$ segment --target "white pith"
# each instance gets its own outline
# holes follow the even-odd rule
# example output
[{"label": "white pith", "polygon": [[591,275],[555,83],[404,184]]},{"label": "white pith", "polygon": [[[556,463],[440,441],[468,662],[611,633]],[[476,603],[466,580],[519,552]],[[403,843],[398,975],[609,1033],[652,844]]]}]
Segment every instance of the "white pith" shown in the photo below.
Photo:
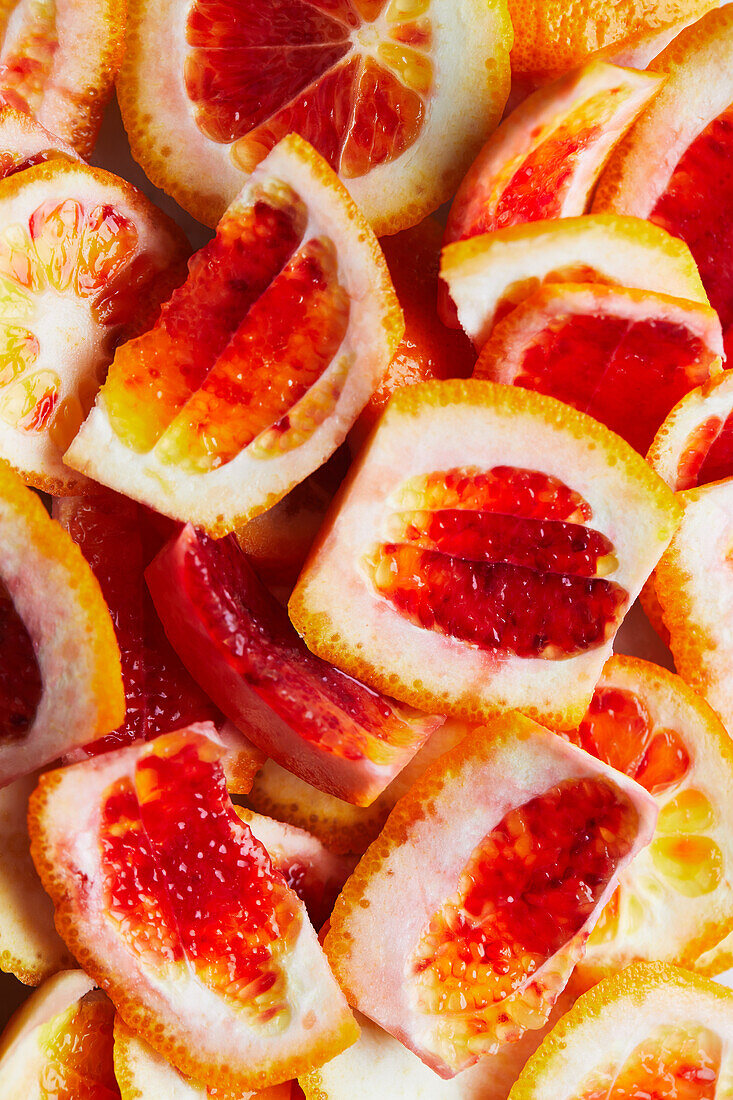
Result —
[{"label": "white pith", "polygon": [[660,427],[651,446],[647,459],[652,467],[672,489],[678,489],[678,474],[680,460],[695,430],[710,418],[718,418],[723,425],[733,409],[733,372],[726,370],[710,383],[692,391],[678,403]]}]

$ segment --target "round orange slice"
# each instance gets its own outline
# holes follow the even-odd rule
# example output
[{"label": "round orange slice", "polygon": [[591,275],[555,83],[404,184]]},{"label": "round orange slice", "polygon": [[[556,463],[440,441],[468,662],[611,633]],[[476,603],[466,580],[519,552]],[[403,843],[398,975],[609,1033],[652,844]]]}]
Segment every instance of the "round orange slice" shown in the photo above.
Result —
[{"label": "round orange slice", "polygon": [[725,371],[690,393],[677,404],[662,424],[653,441],[647,456],[647,461],[673,490],[678,491],[705,485],[733,476],[733,373]]},{"label": "round orange slice", "polygon": [[0,179],[40,163],[56,159],[79,161],[79,156],[72,147],[53,134],[28,114],[7,106],[0,106]]},{"label": "round orange slice", "polygon": [[733,648],[727,624],[733,609],[733,572],[730,567],[733,544],[733,478],[680,492],[677,497],[684,509],[683,519],[668,549],[655,570],[655,590],[670,637],[670,646],[678,673],[706,698],[728,729],[733,729],[733,686],[730,675],[730,663],[733,658]]},{"label": "round orange slice", "polygon": [[586,987],[636,961],[663,961],[695,969],[699,956],[719,942],[733,923],[733,889],[728,869],[733,859],[733,743],[712,709],[675,674],[636,658],[615,656],[608,660],[580,729],[569,735],[575,743],[642,785],[655,798],[660,811],[652,843],[621,873],[615,894],[593,930],[573,980]]},{"label": "round orange slice", "polygon": [[637,964],[604,981],[580,998],[549,1034],[524,1069],[510,1093],[510,1100],[625,1100],[632,1097],[678,1098],[683,1100],[722,1100],[728,1091],[731,1074],[731,1040],[733,1036],[733,994],[722,986],[674,967],[658,964]]},{"label": "round orange slice", "polygon": [[578,725],[621,621],[677,526],[679,509],[670,491],[626,443],[595,421],[557,401],[523,389],[473,380],[425,383],[398,391],[332,507],[289,602],[291,619],[312,650],[346,672],[420,709],[476,721],[504,709],[517,708],[558,728]]},{"label": "round orange slice", "polygon": [[113,1036],[114,1010],[109,1000],[83,972],[70,970],[60,973],[49,979],[19,1009],[0,1038],[0,1078],[3,1090],[3,1100],[46,1100],[50,1097],[72,1097],[76,1100],[119,1100],[120,1094],[115,1077],[113,1061]]},{"label": "round orange slice", "polygon": [[535,390],[557,398],[599,420],[628,441],[641,455],[646,453],[657,429],[674,405],[689,391],[721,370],[722,335],[717,314],[707,305],[646,291],[592,284],[544,284],[496,325],[475,366],[474,377]]},{"label": "round orange slice", "polygon": [[97,582],[85,560],[65,531],[49,517],[40,498],[26,487],[9,467],[0,464],[0,538],[3,548],[0,577],[0,787],[109,732],[123,719],[124,703],[119,652],[110,615]]},{"label": "round orange slice", "polygon": [[[120,104],[134,154],[153,181],[199,219],[213,226],[242,187],[244,177],[288,132],[298,132],[311,143],[341,177],[379,236],[415,224],[449,198],[481,145],[500,118],[509,89],[509,57],[512,35],[505,0],[235,0],[133,0],[130,6],[127,48],[119,83]],[[161,41],[176,43],[172,49],[160,50]]]},{"label": "round orange slice", "polygon": [[29,807],[33,859],[55,906],[57,927],[75,956],[109,994],[123,1020],[182,1072],[210,1087],[244,1091],[281,1083],[336,1055],[358,1037],[358,1029],[330,972],[302,902],[273,867],[265,849],[234,811],[226,791],[220,747],[202,733],[202,727],[193,727],[44,775]]},{"label": "round orange slice", "polygon": [[224,1092],[219,1089],[208,1089],[199,1083],[186,1078],[124,1023],[118,1015],[114,1024],[114,1066],[122,1100],[190,1100],[298,1100],[292,1094],[292,1081],[253,1092]]},{"label": "round orange slice", "polygon": [[26,481],[57,495],[77,491],[83,480],[62,463],[62,455],[88,412],[118,343],[142,325],[181,277],[188,246],[180,230],[131,185],[111,174],[59,159],[20,171],[0,183],[0,455],[22,473]]},{"label": "round orange slice", "polygon": [[0,18],[0,101],[35,116],[47,129],[72,146],[85,158],[91,154],[122,57],[125,16],[125,0],[71,0],[62,4],[54,0],[6,0]]},{"label": "round orange slice", "polygon": [[479,729],[436,762],[397,804],[379,837],[367,851],[337,901],[323,946],[350,1003],[407,1046],[441,1076],[449,1079],[532,1030],[542,1028],[582,952],[586,940],[621,871],[651,838],[656,814],[654,800],[635,783],[515,712]]},{"label": "round orange slice", "polygon": [[598,185],[593,209],[647,217],[687,243],[696,261],[712,306],[718,311],[728,344],[733,337],[733,266],[729,260],[733,238],[730,227],[733,216],[733,172],[729,166],[733,148],[733,11],[728,7],[708,13],[701,21],[683,31],[652,64],[652,69],[669,74],[661,93],[616,149]]},{"label": "round orange slice", "polygon": [[508,0],[512,24],[521,31],[516,35],[511,59],[512,72],[536,84],[575,67],[599,51],[616,53],[633,47],[648,38],[677,28],[682,22],[697,19],[713,6],[715,0],[624,0],[610,4],[603,0]]},{"label": "round orange slice", "polygon": [[323,463],[341,443],[383,375],[404,331],[400,309],[377,241],[343,185],[321,157],[299,137],[290,134],[260,165],[218,226],[215,238],[193,257],[187,282],[172,295],[152,330],[120,347],[92,412],[64,459],[70,466],[176,519],[188,520],[219,537],[266,510]]},{"label": "round orange slice", "polygon": [[26,985],[37,985],[56,972],[74,964],[54,926],[52,905],[42,887],[31,858],[27,820],[28,800],[38,781],[37,775],[29,775],[0,789],[0,969],[13,974]]},{"label": "round orange slice", "polygon": [[456,306],[461,325],[479,349],[486,341],[496,323],[544,283],[599,283],[662,293],[707,304],[707,299],[693,257],[685,245],[658,227],[637,218],[609,215],[590,215],[529,223],[446,245],[442,255],[441,275]]}]

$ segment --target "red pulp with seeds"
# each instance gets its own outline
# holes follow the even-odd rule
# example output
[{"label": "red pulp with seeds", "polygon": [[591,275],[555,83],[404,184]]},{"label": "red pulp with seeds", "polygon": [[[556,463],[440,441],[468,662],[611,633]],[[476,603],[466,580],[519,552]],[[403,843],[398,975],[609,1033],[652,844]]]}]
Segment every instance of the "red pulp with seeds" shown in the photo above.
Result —
[{"label": "red pulp with seeds", "polygon": [[723,421],[718,417],[710,417],[695,429],[688,440],[678,464],[676,490],[683,490],[706,485],[733,475],[733,412]]},{"label": "red pulp with seeds", "polygon": [[720,1038],[709,1030],[699,1026],[682,1027],[664,1026],[657,1029],[634,1050],[620,1069],[598,1074],[599,1080],[572,1100],[714,1100],[718,1093],[718,1083],[722,1052]]}]

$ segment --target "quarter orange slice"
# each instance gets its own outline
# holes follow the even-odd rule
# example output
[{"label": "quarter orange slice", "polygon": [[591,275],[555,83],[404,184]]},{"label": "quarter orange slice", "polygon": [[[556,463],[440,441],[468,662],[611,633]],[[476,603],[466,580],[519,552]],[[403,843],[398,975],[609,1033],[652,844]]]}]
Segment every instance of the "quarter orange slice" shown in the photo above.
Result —
[{"label": "quarter orange slice", "polygon": [[652,36],[676,29],[682,22],[696,20],[713,6],[715,0],[624,0],[609,4],[604,0],[509,0],[509,8],[513,26],[522,30],[516,36],[512,53],[512,73],[536,83],[573,68],[600,51],[617,53],[632,48]]},{"label": "quarter orange slice", "polygon": [[50,979],[26,1001],[13,1018],[0,1039],[0,1078],[3,1090],[3,1100],[48,1100],[50,1096],[77,1100],[119,1100],[120,1094],[115,1077],[113,1061],[113,1033],[114,1009],[107,998],[82,971],[64,971]]},{"label": "quarter orange slice", "polygon": [[62,463],[61,457],[88,412],[118,342],[136,331],[180,278],[188,246],[180,230],[139,192],[117,176],[57,158],[12,175],[0,184],[0,456],[17,468],[30,483],[57,495],[77,491],[83,481]]},{"label": "quarter orange slice", "polygon": [[729,166],[733,145],[733,11],[727,7],[709,13],[699,22],[683,31],[652,64],[652,69],[669,74],[661,93],[615,151],[599,183],[593,209],[646,217],[688,243],[713,306],[719,313],[729,353],[733,350],[733,265],[729,257],[733,240],[733,172]]},{"label": "quarter orange slice", "polygon": [[71,538],[48,515],[39,497],[25,487],[14,472],[0,463],[0,538],[3,548],[0,579],[0,787],[51,762],[72,748],[86,744],[117,726],[125,713],[119,653],[110,616],[96,579]]},{"label": "quarter orange slice", "polygon": [[397,392],[332,508],[290,600],[290,617],[312,650],[349,673],[421,709],[477,721],[499,710],[517,708],[558,728],[580,722],[621,620],[677,526],[679,509],[671,493],[632,449],[600,424],[557,401],[526,390],[474,380],[424,383]]},{"label": "quarter orange slice", "polygon": [[655,436],[647,456],[648,462],[675,492],[705,485],[733,476],[733,373],[726,371],[686,395],[670,413]]},{"label": "quarter orange slice", "polygon": [[216,535],[224,534],[270,507],[335,452],[381,378],[403,333],[401,313],[378,242],[336,175],[305,141],[291,134],[267,157],[219,224],[215,238],[192,259],[187,283],[174,293],[151,331],[119,348],[96,405],[64,459],[76,469],[175,518],[190,521]]},{"label": "quarter orange slice", "polygon": [[0,101],[33,115],[50,131],[86,157],[91,154],[122,57],[125,16],[125,0],[71,0],[63,4],[55,0],[6,0],[0,16]]},{"label": "quarter orange slice", "polygon": [[29,810],[33,858],[55,906],[57,927],[80,962],[108,992],[123,1020],[181,1071],[208,1086],[244,1091],[281,1083],[337,1054],[357,1038],[359,1032],[333,979],[302,904],[272,865],[264,848],[234,812],[226,792],[219,746],[203,735],[203,727],[194,727],[42,776]]},{"label": "quarter orange slice", "polygon": [[448,245],[442,254],[441,275],[457,308],[461,325],[479,349],[487,340],[495,324],[543,284],[568,282],[581,283],[593,282],[652,291],[708,304],[697,268],[688,247],[664,231],[637,218],[608,215],[588,215],[516,226]]},{"label": "quarter orange slice", "polygon": [[[450,197],[478,149],[500,118],[509,89],[509,58],[512,36],[505,0],[323,0],[315,4],[297,0],[133,0],[130,9],[127,49],[119,84],[120,101],[133,152],[151,178],[197,217],[213,226],[242,187],[243,177],[290,131],[298,132],[312,144],[342,178],[378,234],[395,232],[416,223]],[[160,52],[160,41],[175,41],[175,49]]]},{"label": "quarter orange slice", "polygon": [[663,961],[695,969],[700,955],[720,941],[733,922],[733,889],[728,869],[733,859],[733,743],[711,708],[676,675],[640,659],[615,656],[607,662],[584,720],[571,737],[575,743],[644,786],[655,799],[660,809],[653,841],[620,875],[618,888],[591,934],[573,981],[586,987],[636,961]]},{"label": "quarter orange slice", "polygon": [[37,775],[29,775],[0,789],[0,969],[13,974],[27,985],[37,985],[56,972],[74,964],[54,926],[52,905],[42,887],[30,855],[30,842],[27,823],[28,800],[38,781]]},{"label": "quarter orange slice", "polygon": [[7,106],[0,106],[0,179],[40,163],[56,159],[79,161],[79,156],[72,147],[53,134],[28,114]]},{"label": "quarter orange slice", "polygon": [[571,1011],[561,1019],[527,1064],[510,1094],[510,1100],[627,1100],[632,1097],[683,1098],[687,1100],[722,1100],[728,1090],[731,1074],[731,1036],[733,1032],[733,994],[716,983],[663,964],[637,964],[600,983],[579,999]]},{"label": "quarter orange slice", "polygon": [[[409,1048],[442,1077],[450,1078],[529,1031],[543,1027],[618,876],[651,837],[656,815],[654,801],[638,785],[516,713],[495,720],[439,759],[397,804],[381,834],[362,859],[336,903],[324,943],[331,965],[350,1002]],[[456,814],[457,803],[468,810]]]},{"label": "quarter orange slice", "polygon": [[592,284],[544,284],[496,325],[475,366],[474,377],[520,386],[553,396],[594,417],[622,436],[639,452],[645,455],[657,429],[674,405],[689,391],[721,370],[722,335],[717,314],[709,306],[652,292]]}]

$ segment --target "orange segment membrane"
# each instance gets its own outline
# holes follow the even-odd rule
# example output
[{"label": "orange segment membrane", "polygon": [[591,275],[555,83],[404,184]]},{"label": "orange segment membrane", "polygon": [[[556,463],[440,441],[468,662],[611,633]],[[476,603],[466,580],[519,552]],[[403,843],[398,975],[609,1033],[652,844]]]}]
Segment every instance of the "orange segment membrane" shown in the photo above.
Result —
[{"label": "orange segment membrane", "polygon": [[620,585],[594,574],[612,572],[617,566],[611,541],[590,527],[555,517],[564,513],[591,518],[588,504],[566,486],[535,471],[498,467],[482,475],[455,469],[405,484],[394,496],[399,503],[421,501],[423,510],[389,515],[384,528],[388,540],[377,547],[366,564],[376,590],[412,622],[492,651],[507,651],[522,657],[565,658],[602,644],[615,631],[629,597]]},{"label": "orange segment membrane", "polygon": [[664,320],[642,319],[636,321],[604,315],[574,315],[560,311],[549,320],[547,326],[524,351],[514,383],[553,396],[601,421],[624,438],[642,454],[646,453],[659,426],[675,404],[693,388],[706,380],[714,357],[699,337],[683,325]]},{"label": "orange segment membrane", "polygon": [[339,0],[314,4],[296,0],[273,0],[265,21],[256,0],[195,0],[187,22],[187,40],[190,48],[185,67],[186,91],[195,108],[198,127],[211,141],[233,144],[233,159],[249,172],[283,136],[292,131],[302,134],[344,178],[360,177],[376,165],[398,157],[415,142],[424,122],[426,98],[433,84],[432,66],[426,50],[432,41],[426,4],[388,5],[386,38],[375,48],[378,59],[360,53],[351,36],[365,22],[373,22],[386,6],[383,0]]},{"label": "orange segment membrane", "polygon": [[[348,329],[350,298],[338,281],[338,263],[333,245],[327,239],[317,238],[309,240],[295,255],[251,309],[196,393],[192,396],[161,439],[158,450],[162,460],[174,462],[186,469],[203,472],[227,463],[271,424],[284,433],[291,427],[287,413],[298,403],[330,365]],[[324,397],[330,413],[334,402]]]},{"label": "orange segment membrane", "polygon": [[122,778],[108,790],[102,812],[102,864],[109,919],[118,924],[120,937],[150,964],[173,979],[195,973],[200,981],[240,1008],[254,1024],[287,1026],[290,1010],[288,982],[282,962],[298,935],[303,918],[281,875],[274,871],[266,851],[236,815],[227,795],[223,772],[210,743],[173,736],[158,739],[137,762],[133,779]]},{"label": "orange segment membrane", "polygon": [[21,740],[32,725],[43,691],[40,671],[35,654],[33,644],[24,624],[15,608],[13,601],[5,586],[0,581],[0,746],[5,742]]},{"label": "orange segment membrane", "polygon": [[[633,842],[638,820],[636,809],[618,789],[604,778],[568,779],[512,811],[477,845],[461,874],[455,894],[446,901],[423,932],[410,963],[418,1006],[423,1013],[439,1017],[456,1044],[472,1049],[472,1039],[483,1050],[488,1026],[485,1012],[500,1005],[521,1024],[521,1007],[507,1000],[514,994],[524,997],[524,989],[541,967],[579,933]],[[534,983],[540,990],[543,978]]]},{"label": "orange segment membrane", "polygon": [[185,581],[188,597],[199,610],[207,632],[249,688],[306,740],[316,743],[325,752],[354,761],[365,759],[377,764],[389,764],[403,757],[405,749],[424,739],[426,733],[419,714],[374,691],[312,654],[293,628],[285,610],[262,585],[232,536],[215,541],[200,533],[187,553]]},{"label": "orange segment membrane", "polygon": [[[56,0],[30,0],[25,9],[25,18],[21,26],[16,29],[14,40],[6,45],[0,54],[0,100],[21,111],[33,113],[38,110],[49,79],[58,45],[56,22]],[[3,33],[7,34],[7,23]]]},{"label": "orange segment membrane", "polygon": [[710,417],[697,427],[688,439],[678,462],[676,489],[679,491],[704,485],[733,476],[733,412],[723,421],[718,417]]},{"label": "orange segment membrane", "polygon": [[691,144],[680,159],[667,185],[650,216],[651,220],[687,243],[698,266],[701,278],[712,307],[718,312],[723,329],[727,357],[733,354],[733,209],[733,107],[728,109],[710,123]]},{"label": "orange segment membrane", "polygon": [[596,1072],[586,1088],[572,1100],[715,1100],[722,1053],[721,1040],[711,1031],[701,1027],[681,1027],[663,1026],[653,1031],[632,1053],[620,1069]]},{"label": "orange segment membrane", "polygon": [[92,992],[65,1013],[43,1028],[41,1042],[44,1059],[39,1076],[40,1100],[119,1100],[120,1092],[115,1078],[113,1060],[113,1037],[114,1009],[112,1004],[102,993]]}]

